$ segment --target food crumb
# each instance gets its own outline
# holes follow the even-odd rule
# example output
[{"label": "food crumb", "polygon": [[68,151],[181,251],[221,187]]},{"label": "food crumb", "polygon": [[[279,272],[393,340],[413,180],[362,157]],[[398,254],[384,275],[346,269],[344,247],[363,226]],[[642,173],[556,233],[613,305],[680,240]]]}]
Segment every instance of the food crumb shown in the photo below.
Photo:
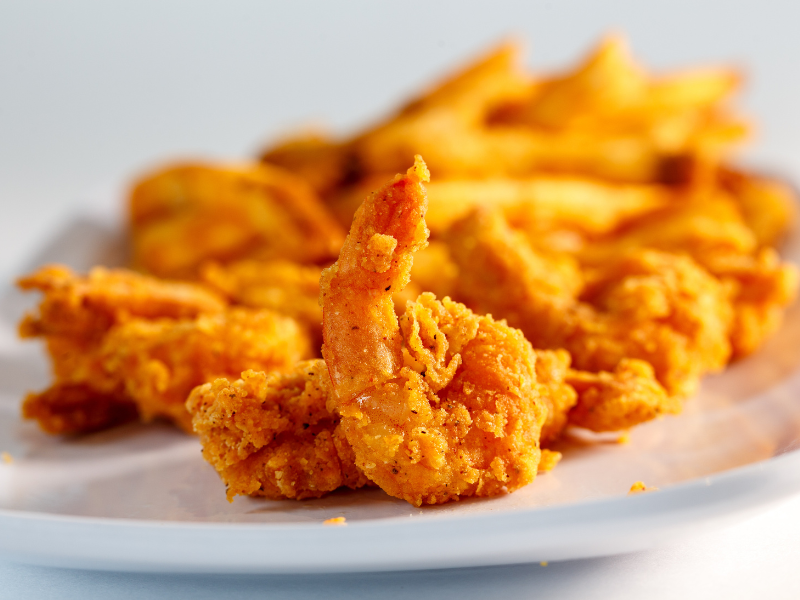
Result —
[{"label": "food crumb", "polygon": [[658,487],[650,487],[646,485],[641,481],[636,481],[631,487],[628,493],[633,494],[645,492],[658,491]]},{"label": "food crumb", "polygon": [[333,526],[341,526],[346,525],[346,517],[337,517],[335,518],[331,518],[324,521],[322,525]]},{"label": "food crumb", "polygon": [[541,561],[539,566],[546,567],[548,566],[548,561]]},{"label": "food crumb", "polygon": [[0,453],[0,459],[3,463],[8,464],[12,464],[14,460],[12,456],[7,452],[3,451],[5,452]]},{"label": "food crumb", "polygon": [[631,440],[630,437],[630,433],[629,431],[625,431],[616,440],[618,444],[629,444]]},{"label": "food crumb", "polygon": [[545,449],[541,453],[540,461],[538,467],[538,473],[545,473],[550,471],[559,463],[562,458],[562,453]]}]

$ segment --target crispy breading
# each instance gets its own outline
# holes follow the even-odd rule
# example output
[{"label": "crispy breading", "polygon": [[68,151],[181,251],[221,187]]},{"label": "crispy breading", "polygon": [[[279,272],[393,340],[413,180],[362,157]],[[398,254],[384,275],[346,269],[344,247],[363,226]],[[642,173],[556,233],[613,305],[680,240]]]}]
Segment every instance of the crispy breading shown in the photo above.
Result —
[{"label": "crispy breading", "polygon": [[198,315],[224,311],[227,304],[223,298],[213,292],[198,285],[164,281],[142,276],[127,270],[95,267],[84,277],[61,265],[52,265],[41,268],[31,275],[19,279],[18,286],[25,291],[40,291],[45,295],[35,314],[28,314],[20,325],[20,334],[23,338],[41,336],[67,336],[93,338],[104,333],[113,325],[132,317],[151,318],[192,318]]},{"label": "crispy breading", "polygon": [[547,408],[547,418],[542,428],[541,435],[541,444],[544,448],[558,439],[567,425],[570,411],[578,400],[576,390],[565,380],[570,370],[571,355],[565,350],[543,350],[535,349],[536,363],[535,367],[537,383],[542,400]]},{"label": "crispy breading", "polygon": [[399,323],[393,309],[391,291],[408,283],[414,251],[425,244],[428,234],[424,218],[427,203],[423,183],[429,178],[425,165],[419,157],[413,167],[370,196],[359,209],[337,262],[322,274],[324,353],[333,385],[331,408],[341,414],[341,425],[360,469],[386,492],[416,505],[440,503],[472,495],[486,496],[516,489],[534,479],[540,455],[539,434],[548,410],[539,395],[535,372],[536,356],[520,332],[486,316],[479,316],[447,298],[440,302],[428,292],[409,304]]},{"label": "crispy breading", "polygon": [[168,167],[146,176],[135,185],[129,200],[134,262],[136,266],[161,277],[195,277],[199,267],[207,260],[230,261],[246,258],[268,259],[281,258],[306,263],[322,262],[335,258],[344,234],[306,182],[284,170],[273,166],[254,164],[221,166],[193,163]]},{"label": "crispy breading", "polygon": [[138,417],[136,406],[120,389],[110,392],[102,392],[95,389],[90,385],[62,383],[57,383],[41,393],[31,393],[26,396],[22,405],[22,416],[26,419],[35,420],[43,431],[50,434],[72,434],[85,433],[103,429],[134,420]]},{"label": "crispy breading", "polygon": [[693,393],[703,373],[722,369],[731,353],[728,335],[732,312],[727,288],[687,257],[652,251],[637,251],[622,255],[594,274],[591,287],[583,291],[584,301],[579,301],[547,266],[547,261],[510,229],[500,214],[476,212],[454,226],[448,238],[453,256],[461,269],[457,295],[475,310],[507,319],[510,325],[521,328],[534,346],[544,348],[565,348],[571,353],[574,368],[591,371],[613,371],[623,358],[638,358],[652,363],[658,379],[670,394],[685,396]]},{"label": "crispy breading", "polygon": [[[632,224],[622,233],[587,245],[577,254],[583,265],[597,265],[613,261],[615,257],[635,249],[654,248],[671,252],[688,254],[729,289],[733,308],[733,324],[730,330],[730,340],[733,350],[732,358],[740,358],[753,352],[779,327],[786,307],[796,298],[798,286],[798,270],[794,265],[781,261],[776,251],[768,247],[759,247],[760,242],[755,232],[744,220],[733,196],[720,191],[711,196],[692,200],[644,218]],[[773,222],[773,226],[761,232],[772,231],[771,236],[777,235],[777,223]]]},{"label": "crispy breading", "polygon": [[734,313],[730,336],[734,359],[746,356],[756,351],[781,325],[786,308],[795,300],[800,282],[800,275],[796,266],[782,261],[774,249],[766,247],[751,255],[724,254],[707,257],[705,261],[710,271],[724,283],[730,287]]},{"label": "crispy breading", "polygon": [[634,359],[622,359],[612,372],[602,371],[595,373],[571,370],[566,378],[567,383],[577,392],[578,401],[568,414],[569,423],[598,432],[624,430],[666,414],[678,414],[681,410],[681,403],[678,398],[668,395],[663,388],[656,380],[654,370],[649,363]]},{"label": "crispy breading", "polygon": [[112,425],[120,420],[119,414],[138,413],[143,421],[163,416],[190,430],[189,417],[182,404],[193,387],[219,376],[237,376],[246,369],[287,370],[298,360],[309,356],[311,351],[307,335],[294,320],[270,311],[227,307],[223,299],[195,284],[175,284],[121,270],[111,271],[96,269],[84,278],[62,267],[50,267],[22,280],[23,289],[39,289],[45,294],[37,312],[27,316],[20,326],[24,337],[44,337],[53,364],[54,382],[48,390],[27,396],[22,410],[27,417],[39,419],[43,429],[53,433],[73,433]]},{"label": "crispy breading", "polygon": [[268,261],[246,260],[233,262],[225,265],[214,262],[203,265],[200,270],[200,279],[233,303],[253,308],[267,309],[290,316],[304,326],[313,340],[315,347],[321,346],[322,309],[319,305],[319,280],[322,268],[314,265],[303,265],[289,261],[277,259]]},{"label": "crispy breading", "polygon": [[316,498],[345,485],[354,489],[367,485],[368,479],[355,467],[354,456],[338,425],[338,418],[327,410],[326,405],[330,395],[330,380],[324,360],[299,362],[289,373],[269,375],[263,372],[245,371],[239,380],[218,379],[194,389],[186,403],[195,432],[200,436],[204,458],[216,468],[226,485],[229,501],[237,494],[280,498]]},{"label": "crispy breading", "polygon": [[156,417],[166,417],[191,432],[190,418],[183,405],[194,386],[222,377],[234,377],[246,370],[256,368],[263,371],[287,371],[298,360],[308,357],[311,352],[307,338],[294,320],[270,311],[233,308],[221,314],[201,316],[191,321],[158,320],[154,321],[134,320],[113,328],[104,339],[101,349],[103,369],[121,378],[127,395],[136,403],[141,419],[148,421]]}]

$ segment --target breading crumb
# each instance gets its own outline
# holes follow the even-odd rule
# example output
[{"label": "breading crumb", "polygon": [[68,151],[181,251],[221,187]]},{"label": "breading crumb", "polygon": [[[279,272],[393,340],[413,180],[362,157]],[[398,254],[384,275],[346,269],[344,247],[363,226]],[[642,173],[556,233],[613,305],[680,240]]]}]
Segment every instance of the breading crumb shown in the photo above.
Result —
[{"label": "breading crumb", "polygon": [[331,526],[343,526],[347,524],[345,517],[337,517],[335,518],[331,518],[324,521],[322,525]]},{"label": "breading crumb", "polygon": [[543,449],[538,467],[538,473],[545,473],[551,471],[561,460],[563,456],[561,452]]},{"label": "breading crumb", "polygon": [[646,485],[641,481],[636,481],[631,487],[628,493],[629,495],[634,494],[645,492],[658,491],[659,488],[655,487],[650,487]]},{"label": "breading crumb", "polygon": [[4,451],[4,452],[0,453],[0,461],[1,459],[3,463],[11,465],[14,461],[13,457],[9,453]]}]

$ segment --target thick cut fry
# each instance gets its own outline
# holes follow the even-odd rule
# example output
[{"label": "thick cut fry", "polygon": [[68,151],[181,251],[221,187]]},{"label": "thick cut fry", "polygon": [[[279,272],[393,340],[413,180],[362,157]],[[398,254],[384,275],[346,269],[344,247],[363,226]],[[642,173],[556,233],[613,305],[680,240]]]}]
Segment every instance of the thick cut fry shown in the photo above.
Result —
[{"label": "thick cut fry", "polygon": [[641,68],[633,62],[623,39],[618,36],[611,36],[603,40],[595,52],[574,72],[564,77],[548,81],[529,104],[520,119],[533,125],[555,129],[578,125],[582,119],[607,116],[640,102],[647,92],[647,78]]},{"label": "thick cut fry", "polygon": [[609,233],[631,219],[654,211],[671,201],[675,193],[662,186],[650,185],[614,185],[587,178],[569,177],[534,177],[536,178],[439,181],[428,185],[429,209],[427,220],[432,232],[439,233],[477,207],[501,208],[512,222],[536,222],[539,227],[554,229],[564,227],[592,234]]},{"label": "thick cut fry", "polygon": [[299,362],[289,373],[269,375],[263,372],[247,371],[237,380],[218,379],[198,387],[191,393],[186,406],[192,417],[194,431],[200,436],[204,458],[216,468],[226,485],[229,501],[237,494],[281,498],[317,498],[344,485],[354,489],[366,485],[368,481],[355,465],[353,453],[338,426],[338,419],[325,408],[330,394],[330,380],[324,360]]},{"label": "thick cut fry", "polygon": [[394,312],[390,291],[407,284],[414,250],[426,243],[424,182],[429,176],[419,157],[414,167],[369,197],[359,209],[338,261],[322,275],[324,354],[333,384],[332,408],[342,416],[341,426],[355,454],[358,467],[389,494],[416,504],[439,503],[472,495],[489,496],[527,484],[535,477],[540,455],[539,434],[548,410],[539,396],[535,371],[536,355],[521,333],[487,317],[481,317],[446,298],[441,303],[430,293],[409,304],[399,324]]},{"label": "thick cut fry", "polygon": [[325,195],[337,187],[357,179],[359,175],[358,166],[347,143],[338,143],[319,133],[302,133],[282,141],[263,152],[260,159],[263,163],[280,167],[297,175],[307,182],[318,194]]},{"label": "thick cut fry", "polygon": [[194,277],[200,265],[208,260],[229,261],[245,258],[271,259],[280,258],[306,263],[325,261],[334,258],[343,237],[341,230],[310,188],[303,180],[281,169],[264,165],[220,166],[186,164],[165,169],[146,177],[137,184],[131,193],[130,204],[134,260],[135,265],[161,277]]}]

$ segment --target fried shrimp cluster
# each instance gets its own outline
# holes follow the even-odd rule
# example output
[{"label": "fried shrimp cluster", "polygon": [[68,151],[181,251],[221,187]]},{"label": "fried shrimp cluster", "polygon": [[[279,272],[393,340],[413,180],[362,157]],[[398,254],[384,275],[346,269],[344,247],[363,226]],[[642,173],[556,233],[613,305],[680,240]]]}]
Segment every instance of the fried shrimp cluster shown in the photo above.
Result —
[{"label": "fried shrimp cluster", "polygon": [[684,396],[692,393],[703,373],[721,369],[730,357],[728,330],[732,314],[726,288],[687,257],[647,250],[623,255],[586,281],[580,298],[571,294],[569,287],[558,282],[545,257],[513,231],[498,213],[475,213],[452,228],[449,239],[454,257],[462,271],[457,296],[478,311],[505,317],[511,325],[519,327],[536,347],[563,348],[570,351],[575,368],[591,371],[612,371],[625,358],[642,359],[652,364],[659,382],[672,394]]},{"label": "fried shrimp cluster", "polygon": [[247,371],[237,380],[219,379],[195,388],[187,402],[187,408],[192,414],[194,431],[200,436],[204,458],[216,468],[226,485],[229,501],[237,494],[298,499],[319,497],[342,486],[355,489],[366,485],[368,481],[355,465],[354,456],[338,425],[338,418],[325,408],[330,398],[330,380],[324,360],[298,362],[292,370],[284,374]]},{"label": "fried shrimp cluster", "polygon": [[331,408],[341,416],[341,426],[354,452],[357,466],[386,492],[416,505],[440,503],[470,495],[489,496],[526,485],[535,477],[540,456],[539,435],[547,414],[536,383],[536,354],[521,332],[445,298],[441,303],[431,294],[424,294],[415,302],[410,302],[398,323],[394,310],[390,291],[407,283],[414,251],[425,244],[428,234],[424,219],[427,203],[422,183],[429,178],[425,165],[418,157],[414,167],[367,198],[357,213],[337,262],[322,274],[324,354],[333,385]]},{"label": "fried shrimp cluster", "polygon": [[308,132],[279,141],[250,164],[182,163],[156,170],[137,180],[127,201],[133,271],[98,267],[82,277],[63,267],[47,267],[19,281],[21,288],[43,292],[43,302],[19,325],[22,337],[44,339],[53,364],[53,385],[24,399],[22,412],[49,433],[81,433],[131,420],[164,418],[199,436],[204,458],[220,473],[230,501],[237,495],[300,499],[320,497],[340,487],[376,486],[417,506],[514,491],[569,457],[569,436],[592,439],[592,432],[618,432],[680,411],[705,376],[755,352],[780,328],[787,308],[796,298],[800,275],[778,252],[796,217],[796,194],[790,185],[736,166],[734,153],[751,131],[731,102],[743,79],[737,68],[709,67],[653,74],[632,57],[623,38],[612,34],[564,73],[535,73],[522,68],[518,46],[504,43],[399,108],[389,118],[346,139]]},{"label": "fried shrimp cluster", "polygon": [[166,418],[191,432],[190,417],[183,404],[192,388],[218,376],[238,376],[244,369],[285,370],[311,353],[310,340],[294,320],[272,312],[227,307],[225,301],[209,290],[193,284],[165,282],[122,270],[93,269],[87,277],[80,277],[64,267],[47,267],[19,281],[22,289],[43,291],[44,297],[37,311],[25,317],[20,327],[21,336],[45,338],[53,365],[55,382],[44,392],[27,396],[23,405],[23,415],[36,420],[49,433],[75,433],[102,428],[138,416],[142,419]]}]

